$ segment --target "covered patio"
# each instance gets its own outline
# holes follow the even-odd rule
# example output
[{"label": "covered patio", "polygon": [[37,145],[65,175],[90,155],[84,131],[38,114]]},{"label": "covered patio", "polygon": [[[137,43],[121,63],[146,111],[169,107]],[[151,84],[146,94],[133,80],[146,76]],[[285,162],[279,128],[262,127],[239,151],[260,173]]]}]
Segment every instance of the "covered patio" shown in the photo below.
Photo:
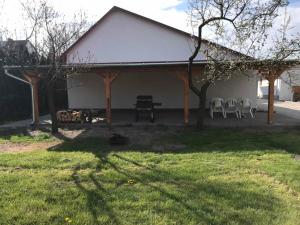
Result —
[{"label": "covered patio", "polygon": [[[181,127],[185,125],[182,121],[182,112],[179,110],[168,110],[170,111],[160,110],[158,112],[158,116],[155,123],[151,123],[146,119],[142,119],[138,122],[135,121],[134,112],[133,110],[118,111],[112,110],[112,115],[114,119],[111,126],[114,127],[161,127],[166,126],[175,127]],[[214,119],[212,119],[207,115],[205,119],[205,127],[236,128],[266,128],[271,127],[266,123],[267,111],[260,111],[255,113],[255,118],[253,119],[249,116],[245,118],[238,120],[232,115],[227,119],[223,119],[221,115],[216,115]],[[276,113],[275,114],[276,119],[272,125],[272,127],[300,127],[300,118],[295,118],[289,115],[285,115],[278,111],[277,107],[275,106]],[[31,119],[24,120],[7,123],[0,125],[0,129],[15,128],[21,128],[30,127],[32,120]],[[45,116],[41,116],[39,126],[44,127],[50,126],[51,123],[51,119],[49,115]],[[196,124],[196,110],[190,110],[190,125]],[[94,121],[91,125],[87,125],[88,127],[107,127],[106,123],[102,122],[96,122]],[[80,128],[86,125],[78,124],[61,124],[62,127],[71,127]],[[298,112],[300,116],[300,111],[298,111]]]},{"label": "covered patio", "polygon": [[[165,62],[153,63],[99,64],[71,65],[69,64],[61,66],[68,71],[73,70],[75,71],[84,69],[86,76],[90,73],[96,74],[102,80],[102,89],[97,90],[105,94],[102,100],[104,104],[103,110],[106,120],[106,124],[110,125],[151,124],[147,120],[143,122],[135,122],[134,117],[133,102],[130,103],[130,107],[126,109],[116,109],[112,107],[113,97],[112,99],[113,85],[119,77],[134,73],[140,74],[153,73],[168,73],[175,81],[180,82],[181,88],[180,94],[181,96],[180,109],[157,109],[157,118],[154,124],[169,125],[192,125],[196,123],[196,111],[190,107],[190,97],[192,93],[189,87],[187,68],[188,62]],[[260,126],[265,124],[284,125],[282,124],[293,125],[298,123],[283,115],[281,116],[276,115],[276,121],[274,121],[274,81],[285,71],[296,63],[299,63],[293,61],[281,63],[279,61],[276,68],[270,69],[261,61],[249,61],[247,65],[252,70],[255,68],[259,76],[262,76],[269,80],[268,112],[258,112],[254,119],[249,118],[238,120],[234,118],[225,119],[215,118],[214,120],[207,118],[205,124],[209,126],[230,126],[234,127],[243,126]],[[24,77],[17,78],[23,80],[31,85],[33,92],[32,98],[33,106],[33,122],[35,126],[39,125],[38,87],[37,86],[39,80],[43,79],[43,72],[48,70],[47,66],[29,67],[9,66],[5,67],[6,74],[14,77],[13,73],[17,70],[23,73]],[[203,61],[195,62],[193,74],[199,74],[203,69],[207,62]]]},{"label": "covered patio", "polygon": [[[179,110],[158,110],[157,114],[157,118],[155,123],[149,123],[149,120],[146,118],[136,122],[135,119],[133,110],[117,111],[112,110],[112,116],[114,119],[111,126],[185,126],[181,119],[182,117],[182,112]],[[238,119],[233,115],[230,115],[226,120],[220,115],[222,114],[216,115],[213,120],[210,118],[208,112],[204,122],[207,127],[241,128],[254,127],[266,127],[270,126],[266,123],[266,119],[268,115],[268,111],[259,111],[255,113],[255,118],[251,118],[248,114],[246,118]],[[282,127],[300,126],[300,120],[287,115],[282,114],[275,111],[275,115],[276,119],[271,126]],[[196,122],[197,118],[197,114],[196,110],[190,110],[190,125],[193,126]],[[99,123],[93,125],[97,126],[102,126],[104,125]]]}]

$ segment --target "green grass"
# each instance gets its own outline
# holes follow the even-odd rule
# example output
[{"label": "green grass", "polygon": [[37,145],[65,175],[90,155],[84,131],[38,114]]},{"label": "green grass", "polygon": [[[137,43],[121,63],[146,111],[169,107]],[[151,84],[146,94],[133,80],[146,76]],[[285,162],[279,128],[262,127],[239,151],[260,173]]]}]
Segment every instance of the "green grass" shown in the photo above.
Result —
[{"label": "green grass", "polygon": [[7,143],[5,142],[20,143],[30,143],[34,142],[49,141],[53,140],[54,138],[49,135],[50,134],[44,133],[40,133],[42,134],[35,135],[33,136],[21,134],[13,135],[0,136],[0,144]]},{"label": "green grass", "polygon": [[258,133],[235,130],[208,130],[203,132],[187,132],[162,138],[161,144],[182,143],[187,146],[187,150],[171,152],[167,150],[159,153],[151,152],[149,146],[137,149],[133,146],[126,149],[113,149],[108,146],[106,140],[92,138],[63,143],[50,150],[14,154],[4,153],[0,154],[0,224],[129,224],[177,224],[181,225],[192,224],[255,224],[260,225],[281,224],[300,225],[300,162],[294,159],[294,154],[300,154],[300,132],[295,130],[290,132]]}]

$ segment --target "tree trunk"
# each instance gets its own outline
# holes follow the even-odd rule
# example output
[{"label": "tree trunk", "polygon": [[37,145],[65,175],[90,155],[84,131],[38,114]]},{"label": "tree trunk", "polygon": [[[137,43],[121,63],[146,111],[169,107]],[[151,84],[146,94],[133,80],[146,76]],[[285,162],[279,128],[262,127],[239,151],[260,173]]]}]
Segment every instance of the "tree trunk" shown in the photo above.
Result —
[{"label": "tree trunk", "polygon": [[198,95],[199,99],[199,106],[197,116],[197,126],[198,128],[202,128],[204,127],[204,123],[206,108],[206,98],[208,87],[210,86],[210,82],[207,81],[201,86],[200,95]]},{"label": "tree trunk", "polygon": [[51,83],[47,84],[47,91],[48,105],[51,118],[52,123],[51,127],[51,131],[53,135],[54,134],[58,133],[58,126],[56,114],[55,98],[55,94],[54,90],[55,90],[52,83],[50,82]]}]

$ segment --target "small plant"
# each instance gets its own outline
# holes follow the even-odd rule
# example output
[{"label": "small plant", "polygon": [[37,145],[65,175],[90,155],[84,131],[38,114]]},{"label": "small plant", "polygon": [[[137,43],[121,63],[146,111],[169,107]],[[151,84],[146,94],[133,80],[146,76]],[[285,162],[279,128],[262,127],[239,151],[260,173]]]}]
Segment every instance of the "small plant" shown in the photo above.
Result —
[{"label": "small plant", "polygon": [[71,223],[72,221],[70,218],[66,217],[65,220],[67,223]]},{"label": "small plant", "polygon": [[129,179],[127,183],[129,184],[127,185],[134,185],[136,182],[134,180],[130,179],[130,181]]}]

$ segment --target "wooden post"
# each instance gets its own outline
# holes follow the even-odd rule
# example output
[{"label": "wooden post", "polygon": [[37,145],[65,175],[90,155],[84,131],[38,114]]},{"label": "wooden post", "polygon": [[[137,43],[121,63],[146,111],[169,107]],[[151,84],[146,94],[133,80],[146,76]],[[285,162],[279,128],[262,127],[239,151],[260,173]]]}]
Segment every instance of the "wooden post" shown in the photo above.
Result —
[{"label": "wooden post", "polygon": [[38,88],[39,80],[40,80],[37,76],[25,75],[23,76],[30,82],[32,90],[32,104],[33,120],[33,124],[36,128],[39,124],[39,104]]},{"label": "wooden post", "polygon": [[189,88],[188,75],[187,73],[183,73],[178,75],[179,79],[181,79],[183,82],[184,88],[183,92],[184,91],[184,121],[185,125],[188,125],[189,123]]},{"label": "wooden post", "polygon": [[268,115],[267,122],[268,124],[272,124],[274,119],[274,102],[275,80],[279,78],[281,75],[287,68],[279,68],[281,69],[273,70],[269,70],[263,69],[258,72],[267,79],[269,83],[268,90]]},{"label": "wooden post", "polygon": [[117,77],[119,73],[117,72],[111,73],[113,72],[106,72],[103,74],[99,72],[98,74],[103,77],[104,87],[105,100],[106,112],[107,123],[110,125],[112,121],[111,104],[111,87],[112,83]]},{"label": "wooden post", "polygon": [[112,115],[111,114],[111,84],[109,75],[105,75],[104,81],[105,95],[106,114],[107,122],[109,124],[111,124]]},{"label": "wooden post", "polygon": [[274,88],[275,78],[273,77],[269,77],[268,82],[269,80],[268,95],[268,121],[267,119],[268,124],[272,124],[273,123],[274,113]]}]

